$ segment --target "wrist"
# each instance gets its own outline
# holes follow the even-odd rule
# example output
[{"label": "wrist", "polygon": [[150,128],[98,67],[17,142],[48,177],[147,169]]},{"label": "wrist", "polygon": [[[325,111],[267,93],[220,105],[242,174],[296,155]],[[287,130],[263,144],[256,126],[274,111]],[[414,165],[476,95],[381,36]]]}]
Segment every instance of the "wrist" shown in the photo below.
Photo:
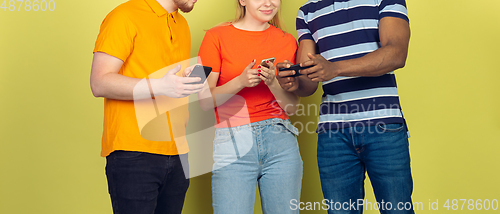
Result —
[{"label": "wrist", "polygon": [[159,96],[165,96],[162,89],[162,85],[159,80],[160,79],[149,79],[148,87],[148,91],[150,92],[152,97]]},{"label": "wrist", "polygon": [[273,81],[268,85],[269,88],[273,88],[278,89],[276,88],[281,88],[281,86],[277,80],[275,79],[271,80]]},{"label": "wrist", "polygon": [[339,65],[340,62],[330,62],[331,71],[334,76],[334,77],[339,76],[346,76],[343,71]]},{"label": "wrist", "polygon": [[236,83],[236,88],[238,91],[241,90],[246,87],[245,84],[244,78],[240,75],[241,76],[238,76],[229,82],[233,82]]}]

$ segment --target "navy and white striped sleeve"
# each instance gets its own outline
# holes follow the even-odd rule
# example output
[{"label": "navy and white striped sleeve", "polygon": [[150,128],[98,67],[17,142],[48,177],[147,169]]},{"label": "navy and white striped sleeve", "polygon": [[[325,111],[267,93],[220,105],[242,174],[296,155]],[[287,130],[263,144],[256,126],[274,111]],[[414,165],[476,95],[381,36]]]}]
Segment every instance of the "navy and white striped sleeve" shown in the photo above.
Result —
[{"label": "navy and white striped sleeve", "polygon": [[379,6],[379,20],[385,17],[395,17],[403,19],[409,22],[408,14],[405,0],[382,0]]},{"label": "navy and white striped sleeve", "polygon": [[300,8],[297,14],[296,21],[296,26],[298,38],[299,44],[300,42],[300,41],[304,39],[308,39],[313,40],[313,38],[308,26],[305,14],[304,13],[303,8]]}]

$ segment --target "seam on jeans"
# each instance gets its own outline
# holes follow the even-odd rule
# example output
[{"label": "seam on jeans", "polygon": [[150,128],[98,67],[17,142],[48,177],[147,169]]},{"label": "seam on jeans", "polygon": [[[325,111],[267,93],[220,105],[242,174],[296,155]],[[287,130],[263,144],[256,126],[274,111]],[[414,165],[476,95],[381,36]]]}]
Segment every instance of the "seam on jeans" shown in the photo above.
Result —
[{"label": "seam on jeans", "polygon": [[240,159],[240,155],[239,152],[236,142],[233,132],[231,128],[229,128],[229,129],[231,140],[233,144],[233,148],[235,149],[235,153],[237,157],[237,159]]}]

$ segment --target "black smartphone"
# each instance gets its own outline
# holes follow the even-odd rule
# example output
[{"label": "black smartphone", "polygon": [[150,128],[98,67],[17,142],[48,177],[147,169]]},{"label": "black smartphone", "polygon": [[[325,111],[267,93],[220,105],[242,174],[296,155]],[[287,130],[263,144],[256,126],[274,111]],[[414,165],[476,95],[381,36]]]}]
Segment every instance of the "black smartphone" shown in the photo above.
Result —
[{"label": "black smartphone", "polygon": [[206,66],[196,65],[193,70],[189,76],[190,77],[199,77],[202,79],[198,82],[190,83],[193,84],[203,84],[210,73],[211,73],[212,69],[211,67]]},{"label": "black smartphone", "polygon": [[309,68],[314,67],[314,65],[303,67],[300,66],[300,63],[298,64],[293,65],[288,68],[280,68],[279,71],[295,70],[295,74],[294,75],[290,75],[290,77],[294,77],[302,75],[302,74],[299,73],[299,70],[301,70]]}]

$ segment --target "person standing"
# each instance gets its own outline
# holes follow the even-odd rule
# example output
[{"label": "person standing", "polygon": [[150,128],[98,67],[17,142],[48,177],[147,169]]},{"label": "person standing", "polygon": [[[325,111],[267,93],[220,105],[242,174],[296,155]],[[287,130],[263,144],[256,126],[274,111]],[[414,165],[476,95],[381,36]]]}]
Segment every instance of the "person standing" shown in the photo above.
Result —
[{"label": "person standing", "polygon": [[[284,89],[303,97],[312,95],[321,81],[324,93],[319,115],[317,159],[324,198],[330,202],[355,203],[356,206],[335,207],[330,205],[327,213],[363,213],[364,186],[365,172],[369,176],[377,201],[385,206],[380,208],[380,213],[414,213],[413,208],[408,206],[411,202],[413,187],[410,164],[407,129],[400,105],[394,70],[404,67],[407,56],[410,32],[405,0],[309,0],[299,9],[296,21],[299,44],[297,55],[297,63],[304,67],[313,66],[299,71],[302,75],[298,77],[290,77],[295,71],[284,71],[279,73],[278,80]],[[284,65],[288,67],[291,63]]]},{"label": "person standing", "polygon": [[[187,109],[178,114],[174,114],[168,119],[174,134],[169,141],[158,141],[145,139],[139,130],[133,100],[153,99],[157,96],[164,96],[174,99],[184,99],[190,94],[197,93],[203,88],[203,84],[189,84],[200,80],[200,78],[186,77],[192,69],[186,69],[182,73],[179,65],[158,79],[149,79],[149,75],[163,68],[190,58],[191,38],[187,22],[178,11],[188,12],[193,9],[195,0],[130,0],[111,11],[103,21],[95,46],[90,81],[92,93],[97,97],[104,97],[104,125],[101,156],[106,157],[106,172],[108,187],[114,213],[151,214],[181,213],[186,192],[189,185],[189,180],[184,171],[182,161],[186,161],[188,149],[185,139],[182,134],[188,119]],[[148,79],[148,84],[140,81],[144,78]]]},{"label": "person standing", "polygon": [[295,94],[284,91],[276,80],[276,69],[272,57],[279,63],[285,60],[294,61],[297,47],[297,43],[293,36],[281,30],[281,23],[278,12],[281,4],[281,0],[237,0],[237,15],[234,21],[214,27],[206,32],[199,54],[203,64],[213,68],[213,72],[209,76],[207,81],[215,103],[202,104],[204,109],[215,108],[217,119],[213,158],[212,191],[213,209],[215,214],[253,214],[257,184],[259,189],[264,214],[299,213],[289,209],[289,202],[294,199],[299,201],[303,169],[297,141],[298,131],[290,122],[287,114],[293,114],[297,108],[283,109],[288,105],[296,106],[300,100]]}]

